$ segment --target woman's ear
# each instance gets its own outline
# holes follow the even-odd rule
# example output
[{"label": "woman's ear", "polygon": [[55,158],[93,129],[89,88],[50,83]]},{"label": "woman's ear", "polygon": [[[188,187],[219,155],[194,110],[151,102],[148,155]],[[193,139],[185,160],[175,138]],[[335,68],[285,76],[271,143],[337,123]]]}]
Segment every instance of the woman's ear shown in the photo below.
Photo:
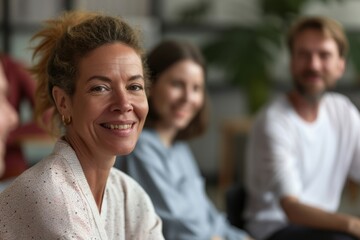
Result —
[{"label": "woman's ear", "polygon": [[52,90],[52,95],[57,109],[61,116],[62,115],[67,116],[71,116],[71,104],[70,97],[66,94],[64,90],[57,86],[54,86]]}]

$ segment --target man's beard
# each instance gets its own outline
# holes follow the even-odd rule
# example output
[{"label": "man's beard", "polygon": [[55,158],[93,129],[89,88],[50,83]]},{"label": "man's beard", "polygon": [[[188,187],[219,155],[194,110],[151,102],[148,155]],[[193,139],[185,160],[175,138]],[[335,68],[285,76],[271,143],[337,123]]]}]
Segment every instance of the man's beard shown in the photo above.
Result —
[{"label": "man's beard", "polygon": [[313,104],[317,104],[321,99],[326,92],[332,89],[333,88],[325,84],[329,81],[324,80],[327,77],[318,72],[309,70],[310,71],[307,71],[298,78],[297,79],[305,78],[310,77],[320,77],[324,81],[325,87],[323,90],[316,92],[310,91],[305,84],[301,84],[301,80],[296,80],[295,78],[295,87],[299,94],[305,98],[309,103]]},{"label": "man's beard", "polygon": [[295,83],[295,87],[298,92],[302,96],[310,103],[312,103],[314,104],[319,102],[324,94],[325,94],[326,90],[319,92],[315,93],[309,92],[305,86],[301,84],[297,81]]}]

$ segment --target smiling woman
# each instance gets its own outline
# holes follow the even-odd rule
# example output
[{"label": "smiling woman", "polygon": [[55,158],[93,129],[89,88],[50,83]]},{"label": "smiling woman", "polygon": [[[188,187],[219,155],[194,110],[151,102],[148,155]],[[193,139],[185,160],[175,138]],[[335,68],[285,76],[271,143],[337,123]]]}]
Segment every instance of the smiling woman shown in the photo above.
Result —
[{"label": "smiling woman", "polygon": [[11,186],[0,195],[1,239],[23,239],[31,237],[37,239],[130,239],[163,239],[161,232],[161,222],[155,213],[149,198],[139,185],[120,171],[112,168],[116,156],[130,153],[134,148],[144,124],[148,109],[146,94],[147,79],[142,58],[142,50],[134,30],[121,19],[94,13],[75,12],[65,14],[59,18],[48,21],[46,27],[34,36],[39,42],[35,48],[34,57],[39,60],[32,70],[38,79],[36,114],[42,124],[44,113],[52,109],[53,115],[52,121],[48,122],[48,127],[59,134],[62,121],[64,133],[57,142],[52,154],[16,179]]},{"label": "smiling woman", "polygon": [[[142,129],[148,109],[145,91],[145,82],[143,76],[143,69],[141,59],[133,49],[121,43],[114,43],[99,47],[91,52],[84,58],[80,60],[78,64],[79,71],[75,88],[79,90],[72,96],[68,96],[62,88],[55,86],[53,90],[54,99],[58,107],[60,114],[64,116],[70,116],[72,120],[72,124],[68,124],[66,138],[69,143],[77,150],[80,159],[82,159],[82,153],[84,158],[101,159],[97,164],[113,166],[114,162],[113,156],[116,155],[128,154],[134,147],[138,137]],[[105,162],[104,155],[108,156],[109,160]],[[88,149],[85,152],[81,149]]]}]

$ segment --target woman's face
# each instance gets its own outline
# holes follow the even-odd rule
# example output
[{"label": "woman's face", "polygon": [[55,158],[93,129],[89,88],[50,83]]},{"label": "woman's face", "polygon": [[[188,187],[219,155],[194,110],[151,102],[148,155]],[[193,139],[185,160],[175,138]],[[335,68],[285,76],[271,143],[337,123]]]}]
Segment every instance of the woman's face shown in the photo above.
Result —
[{"label": "woman's face", "polygon": [[92,154],[121,155],[130,153],[134,148],[148,112],[148,105],[145,90],[145,84],[141,59],[135,51],[126,45],[119,43],[112,43],[100,47],[94,50],[79,61],[79,73],[77,78],[75,94],[69,101],[68,108],[62,110],[66,110],[66,116],[72,116],[72,122],[68,125],[66,136],[72,144],[74,148],[84,149]]},{"label": "woman's face", "polygon": [[157,125],[157,127],[174,129],[178,131],[187,127],[190,122],[198,112],[203,105],[204,101],[204,87],[205,77],[203,69],[199,64],[191,60],[183,60],[174,64],[160,75],[154,85],[152,86],[150,96],[155,112],[159,115],[160,121]]},{"label": "woman's face", "polygon": [[2,67],[0,65],[0,113],[1,111],[0,118],[0,176],[2,175],[4,168],[4,157],[6,149],[6,143],[7,137],[9,132],[15,128],[18,122],[18,116],[15,110],[10,104],[7,98],[8,84],[6,78],[6,76],[4,75]]}]

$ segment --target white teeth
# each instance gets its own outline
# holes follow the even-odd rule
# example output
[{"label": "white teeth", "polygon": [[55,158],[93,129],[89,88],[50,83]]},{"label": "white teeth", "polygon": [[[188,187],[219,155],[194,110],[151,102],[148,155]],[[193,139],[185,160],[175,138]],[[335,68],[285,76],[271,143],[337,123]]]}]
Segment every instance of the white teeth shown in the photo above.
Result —
[{"label": "white teeth", "polygon": [[106,124],[105,127],[106,127],[113,130],[114,129],[119,129],[123,130],[126,129],[130,129],[132,125],[133,124],[114,125],[116,124]]}]

